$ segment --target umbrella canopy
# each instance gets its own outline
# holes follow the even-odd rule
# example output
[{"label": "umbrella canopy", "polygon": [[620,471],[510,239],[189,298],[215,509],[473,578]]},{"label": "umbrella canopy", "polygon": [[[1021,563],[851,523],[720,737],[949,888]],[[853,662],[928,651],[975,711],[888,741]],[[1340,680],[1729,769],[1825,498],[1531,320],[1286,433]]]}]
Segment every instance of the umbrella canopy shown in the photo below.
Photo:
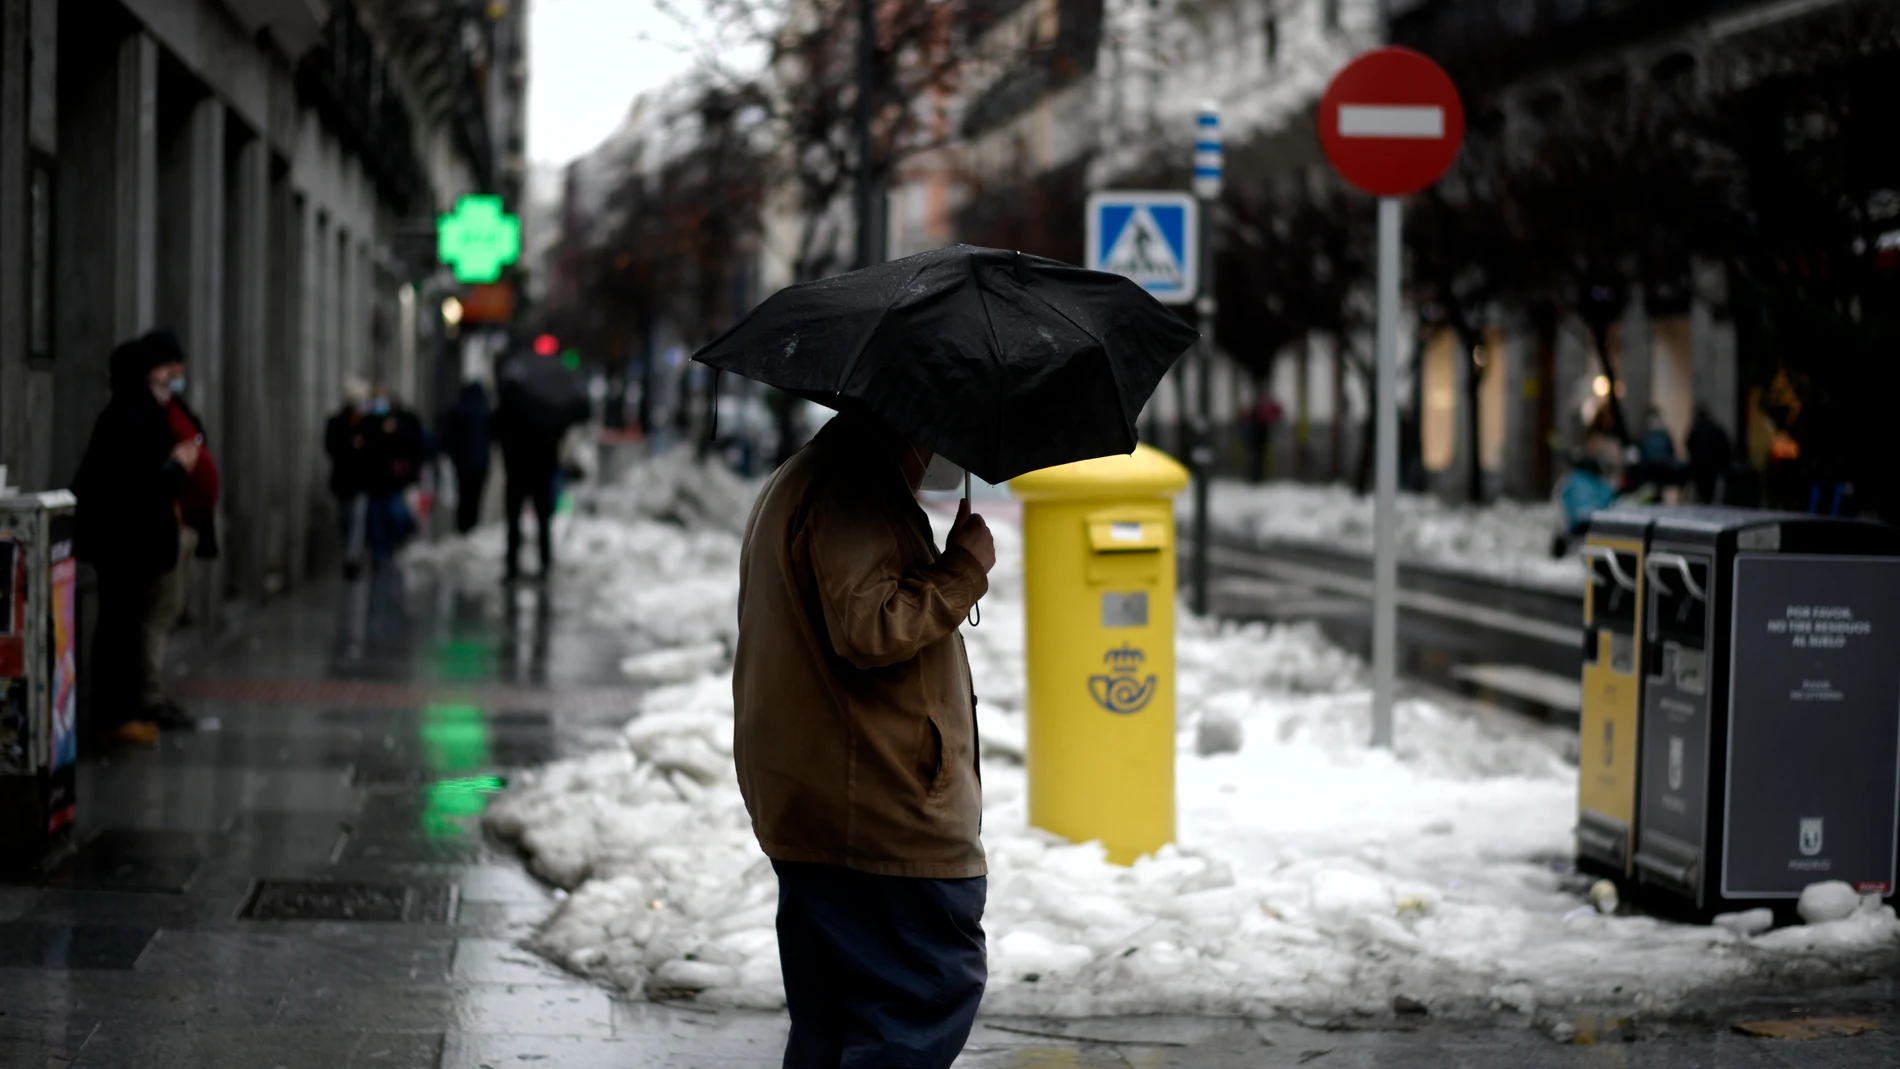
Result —
[{"label": "umbrella canopy", "polygon": [[1137,443],[1135,420],[1169,366],[1199,335],[1131,280],[1021,253],[959,245],[780,290],[693,359],[840,408],[860,406],[900,433],[993,483],[1056,464],[1132,452]]},{"label": "umbrella canopy", "polygon": [[522,354],[507,362],[500,371],[498,384],[499,404],[523,425],[552,438],[558,438],[569,426],[587,419],[590,409],[587,393],[578,377],[554,358]]}]

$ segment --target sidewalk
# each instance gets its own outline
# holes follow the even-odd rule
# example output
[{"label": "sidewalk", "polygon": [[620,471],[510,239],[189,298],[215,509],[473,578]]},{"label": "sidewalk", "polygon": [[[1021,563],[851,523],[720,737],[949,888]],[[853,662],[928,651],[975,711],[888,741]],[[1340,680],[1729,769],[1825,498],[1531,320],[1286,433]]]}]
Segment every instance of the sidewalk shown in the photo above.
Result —
[{"label": "sidewalk", "polygon": [[[167,738],[159,750],[121,754],[81,770],[82,853],[46,887],[0,887],[0,1066],[276,1069],[695,1066],[717,1069],[777,1066],[785,1030],[783,1016],[631,1001],[555,968],[516,946],[553,908],[556,897],[481,834],[477,818],[495,790],[517,770],[598,749],[616,734],[637,698],[616,670],[626,639],[583,621],[577,590],[424,584],[391,575],[353,586],[323,585],[271,606],[213,653],[183,637],[178,695],[222,730]],[[1530,1020],[1461,1026],[1426,1018],[1319,1020],[1132,1017],[1118,1020],[982,1019],[961,1064],[969,1067],[1594,1066],[1888,1066],[1900,1061],[1900,1043],[1887,1033],[1792,1044],[1730,1034],[1731,1015],[1671,1030],[1580,1017],[1583,1032],[1644,1042],[1560,1047]],[[1809,996],[1798,1008],[1819,1016],[1828,1006],[1896,1029],[1892,980],[1830,998]],[[1775,1003],[1752,1013],[1787,1016],[1797,1007]]]}]

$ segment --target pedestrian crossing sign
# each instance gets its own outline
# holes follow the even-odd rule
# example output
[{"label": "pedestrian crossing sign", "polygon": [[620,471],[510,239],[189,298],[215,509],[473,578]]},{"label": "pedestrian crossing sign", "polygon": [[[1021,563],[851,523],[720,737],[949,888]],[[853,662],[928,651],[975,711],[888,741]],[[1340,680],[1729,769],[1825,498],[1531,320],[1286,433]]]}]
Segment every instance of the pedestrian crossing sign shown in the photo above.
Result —
[{"label": "pedestrian crossing sign", "polygon": [[1190,194],[1174,192],[1101,191],[1091,195],[1087,210],[1086,266],[1093,270],[1125,275],[1165,304],[1192,303],[1198,293],[1198,204]]}]

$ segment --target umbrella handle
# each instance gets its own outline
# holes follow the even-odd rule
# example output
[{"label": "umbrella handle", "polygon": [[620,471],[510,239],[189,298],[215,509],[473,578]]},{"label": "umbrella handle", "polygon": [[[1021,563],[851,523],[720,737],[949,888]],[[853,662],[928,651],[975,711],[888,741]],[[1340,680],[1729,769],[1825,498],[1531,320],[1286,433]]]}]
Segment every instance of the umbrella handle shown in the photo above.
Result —
[{"label": "umbrella handle", "polygon": [[[980,626],[981,616],[980,603],[973,603],[969,614],[966,618],[972,627]],[[969,502],[971,498],[971,489],[972,481],[970,473],[966,468],[965,472],[964,501]]]}]

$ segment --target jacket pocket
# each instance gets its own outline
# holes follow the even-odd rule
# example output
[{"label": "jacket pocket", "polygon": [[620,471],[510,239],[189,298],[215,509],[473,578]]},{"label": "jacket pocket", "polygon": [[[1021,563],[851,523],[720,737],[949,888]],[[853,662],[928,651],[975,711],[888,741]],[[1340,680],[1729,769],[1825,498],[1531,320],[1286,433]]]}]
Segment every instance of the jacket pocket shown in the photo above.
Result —
[{"label": "jacket pocket", "polygon": [[947,782],[945,763],[945,748],[943,735],[935,713],[926,715],[921,749],[918,765],[921,779],[927,795],[933,796],[940,792]]}]

